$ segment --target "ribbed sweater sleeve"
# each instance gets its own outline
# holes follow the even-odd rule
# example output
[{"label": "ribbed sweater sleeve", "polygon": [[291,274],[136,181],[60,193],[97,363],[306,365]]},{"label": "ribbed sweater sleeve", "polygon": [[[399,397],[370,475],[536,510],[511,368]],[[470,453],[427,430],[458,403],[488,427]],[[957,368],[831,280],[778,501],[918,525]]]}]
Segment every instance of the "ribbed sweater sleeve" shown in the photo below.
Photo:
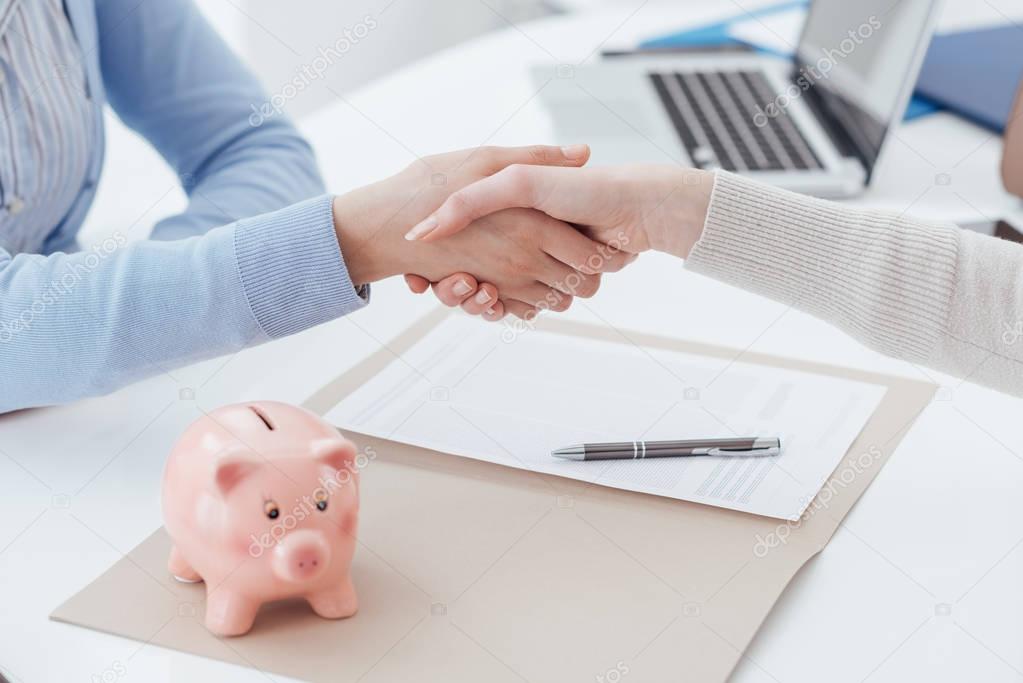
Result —
[{"label": "ribbed sweater sleeve", "polygon": [[774,188],[729,173],[717,172],[703,233],[687,258],[687,268],[787,304],[835,325],[880,352],[1018,395],[1023,395],[1023,247],[947,225],[923,223],[896,213],[856,209]]}]

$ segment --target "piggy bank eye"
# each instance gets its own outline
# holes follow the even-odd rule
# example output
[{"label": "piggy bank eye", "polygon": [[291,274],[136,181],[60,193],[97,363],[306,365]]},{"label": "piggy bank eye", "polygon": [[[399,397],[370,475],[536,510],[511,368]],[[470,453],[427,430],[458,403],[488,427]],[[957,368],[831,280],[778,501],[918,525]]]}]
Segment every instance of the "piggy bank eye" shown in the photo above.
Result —
[{"label": "piggy bank eye", "polygon": [[277,519],[280,513],[278,507],[276,503],[268,500],[264,504],[264,511],[266,515],[269,519]]},{"label": "piggy bank eye", "polygon": [[325,511],[327,508],[327,501],[328,495],[324,492],[318,492],[314,497],[316,503],[316,507],[321,511]]}]

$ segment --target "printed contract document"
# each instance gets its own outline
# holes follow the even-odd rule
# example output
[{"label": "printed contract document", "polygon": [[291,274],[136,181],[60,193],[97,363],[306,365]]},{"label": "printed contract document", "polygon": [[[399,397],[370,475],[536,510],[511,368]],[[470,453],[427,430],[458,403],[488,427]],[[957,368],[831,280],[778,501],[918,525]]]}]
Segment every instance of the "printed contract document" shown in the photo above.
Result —
[{"label": "printed contract document", "polygon": [[[457,315],[449,317],[328,412],[326,418],[338,427],[452,454],[604,485],[791,520],[798,518],[840,462],[886,392],[882,386],[708,356],[640,347],[622,337],[620,343],[564,334],[489,324]],[[586,442],[686,439],[756,435],[780,437],[783,453],[772,457],[688,457],[586,462],[568,461],[550,456],[553,449]]]}]

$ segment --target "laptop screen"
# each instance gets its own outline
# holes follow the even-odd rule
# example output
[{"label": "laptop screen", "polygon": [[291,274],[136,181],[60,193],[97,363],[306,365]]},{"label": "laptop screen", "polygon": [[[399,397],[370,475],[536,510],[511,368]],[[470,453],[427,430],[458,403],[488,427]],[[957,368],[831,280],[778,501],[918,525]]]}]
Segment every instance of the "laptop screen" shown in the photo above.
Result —
[{"label": "laptop screen", "polygon": [[850,138],[856,154],[871,171],[888,130],[903,113],[931,34],[937,0],[813,0],[797,49],[795,83],[805,90],[812,88],[829,114],[837,120]]}]

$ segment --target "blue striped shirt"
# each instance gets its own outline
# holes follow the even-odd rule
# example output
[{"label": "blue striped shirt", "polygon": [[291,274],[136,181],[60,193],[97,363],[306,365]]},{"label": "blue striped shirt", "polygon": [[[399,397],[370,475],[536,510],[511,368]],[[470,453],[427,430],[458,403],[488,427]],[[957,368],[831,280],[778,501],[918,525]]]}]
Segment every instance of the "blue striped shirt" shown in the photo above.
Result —
[{"label": "blue striped shirt", "polygon": [[49,232],[39,226],[56,227],[68,212],[86,180],[88,159],[96,143],[92,125],[93,112],[86,96],[86,81],[81,54],[60,0],[0,0],[0,144],[0,245],[11,253],[41,250]]},{"label": "blue striped shirt", "polygon": [[[311,151],[284,116],[252,124],[248,116],[266,102],[266,95],[188,0],[0,0],[0,412],[62,402],[102,393],[180,365],[231,352],[316,325],[362,307],[369,294],[351,283],[334,231],[330,197],[324,191]],[[123,237],[129,226],[111,226],[110,238],[88,250],[80,250],[75,238],[91,203],[103,164],[103,109],[108,103],[132,129],[145,136],[177,173],[189,198],[187,210],[153,225],[150,240],[129,242]]]}]

